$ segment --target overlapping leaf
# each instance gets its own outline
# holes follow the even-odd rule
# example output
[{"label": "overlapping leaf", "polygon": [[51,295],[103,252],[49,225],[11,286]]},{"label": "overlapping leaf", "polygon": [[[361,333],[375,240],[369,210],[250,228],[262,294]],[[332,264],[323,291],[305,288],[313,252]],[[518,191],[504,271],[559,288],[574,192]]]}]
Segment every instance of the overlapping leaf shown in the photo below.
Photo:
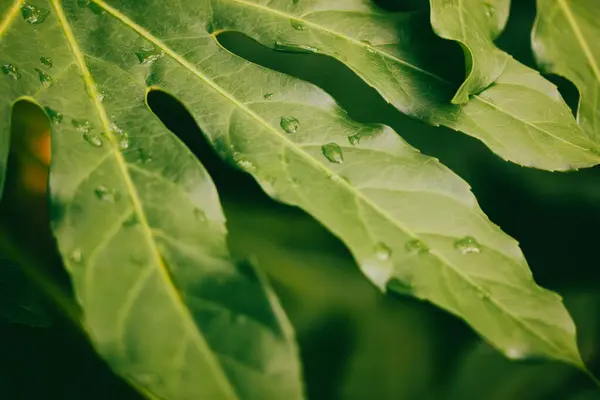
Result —
[{"label": "overlapping leaf", "polygon": [[[213,188],[190,155],[148,115],[143,103],[144,83],[171,92],[187,106],[220,155],[254,175],[271,197],[301,207],[314,216],[347,244],[367,276],[380,287],[414,294],[458,315],[510,357],[545,356],[581,365],[575,342],[575,328],[558,295],[536,286],[516,242],[493,225],[479,208],[467,184],[434,159],[421,155],[385,125],[361,125],[349,119],[330,97],[316,87],[247,62],[222,49],[211,34],[218,20],[211,20],[211,12],[224,13],[218,2],[183,0],[176,5],[151,0],[96,2],[80,7],[72,0],[53,4],[67,30],[71,48],[79,55],[72,66],[72,50],[65,49],[64,73],[55,75],[55,84],[43,91],[38,101],[58,111],[71,113],[57,127],[53,180],[55,204],[64,206],[55,226],[63,251],[72,255],[70,262],[83,303],[95,317],[91,322],[109,343],[99,343],[120,357],[117,327],[107,323],[114,311],[135,307],[137,322],[147,330],[152,323],[179,327],[178,323],[157,312],[159,301],[180,304],[171,299],[172,285],[143,288],[137,281],[142,272],[151,283],[167,281],[164,259],[179,287],[187,288],[188,274],[198,277],[190,265],[216,258],[223,262],[222,235],[213,235],[223,227]],[[145,342],[127,344],[140,350],[129,357],[146,357],[145,362],[165,360],[155,354],[171,351],[169,338],[156,333],[163,349],[150,348]],[[244,337],[224,334],[227,321],[202,315],[216,331],[226,343],[240,351],[249,351]],[[157,291],[155,303],[123,302],[116,294],[123,288],[133,287],[146,297]],[[192,223],[194,208],[207,209],[209,228]],[[101,293],[88,284],[112,284],[109,297],[103,292],[103,302],[91,302]],[[289,387],[278,380],[252,386],[266,392],[274,383]],[[82,73],[92,99],[76,96],[83,88]],[[237,372],[235,379],[248,376],[241,366],[226,364]],[[48,41],[34,36],[36,55]],[[209,290],[217,281],[204,278],[200,289]],[[29,69],[30,57],[10,61]],[[232,10],[231,20],[253,15]],[[16,85],[34,81],[24,74]],[[147,259],[157,268],[144,269]],[[243,318],[238,324],[246,326],[250,323]],[[93,261],[96,267],[83,269]],[[62,54],[58,46],[54,57]]]},{"label": "overlapping leaf", "polygon": [[[53,228],[84,312],[86,327],[97,349],[114,369],[152,398],[171,399],[223,398],[232,399],[298,399],[303,397],[297,354],[291,330],[269,288],[250,266],[231,262],[226,245],[224,219],[215,189],[207,173],[186,147],[149,112],[144,102],[147,89],[145,80],[159,56],[150,42],[98,7],[86,1],[14,1],[1,3],[0,60],[4,73],[0,82],[0,109],[3,117],[2,142],[6,144],[12,100],[24,95],[44,106],[52,122],[52,165],[50,178]],[[143,13],[145,2],[127,2]],[[161,29],[159,14],[155,15],[156,29]]]},{"label": "overlapping leaf", "polygon": [[534,53],[538,62],[547,72],[558,74],[572,81],[579,91],[580,96],[577,119],[584,131],[596,142],[600,142],[600,40],[600,2],[592,0],[537,0],[537,17],[532,37]]},{"label": "overlapping leaf", "polygon": [[465,54],[465,61],[467,77],[453,97],[452,102],[458,104],[467,103],[470,95],[477,94],[492,84],[501,73],[509,59],[508,55],[495,47],[493,39],[501,33],[508,18],[510,4],[510,0],[430,0],[431,10],[431,21],[434,31],[441,37],[459,42]]},{"label": "overlapping leaf", "polygon": [[268,46],[283,50],[304,51],[323,53],[336,58],[352,69],[387,100],[404,113],[436,125],[442,125],[461,131],[482,141],[501,157],[523,165],[551,170],[565,170],[595,165],[599,162],[598,145],[583,134],[555,87],[537,72],[509,58],[503,72],[492,86],[474,96],[465,106],[449,104],[458,86],[446,72],[455,55],[448,43],[433,35],[426,13],[395,14],[376,9],[372,2],[363,0],[301,0],[297,1],[279,0],[266,1],[254,0],[212,0],[213,11],[212,30],[239,30]]}]

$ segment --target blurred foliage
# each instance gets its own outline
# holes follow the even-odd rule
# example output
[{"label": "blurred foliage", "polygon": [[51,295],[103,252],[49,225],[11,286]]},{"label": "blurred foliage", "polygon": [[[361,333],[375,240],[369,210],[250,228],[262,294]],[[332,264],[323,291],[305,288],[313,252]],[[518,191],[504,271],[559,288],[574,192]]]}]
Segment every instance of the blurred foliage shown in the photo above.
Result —
[{"label": "blurred foliage", "polygon": [[[268,272],[298,333],[310,399],[564,399],[583,400],[600,398],[600,393],[588,377],[566,365],[539,361],[520,363],[508,361],[474,335],[464,323],[429,305],[412,299],[380,295],[360,274],[348,251],[337,239],[302,211],[271,201],[249,176],[224,164],[212,151],[184,107],[163,93],[152,92],[148,100],[155,113],[200,157],[218,186],[228,221],[231,250],[240,257],[255,257]],[[343,65],[329,58],[315,55],[274,53],[239,34],[225,33],[218,37],[224,47],[250,60],[314,83],[329,92],[355,120],[388,124],[414,146],[439,159],[470,183],[485,213],[508,233],[519,240],[538,283],[562,294],[578,328],[578,335],[583,357],[595,374],[600,374],[600,271],[598,267],[597,242],[600,219],[600,168],[568,173],[552,173],[519,167],[502,161],[474,139],[447,129],[430,127],[401,115]],[[48,328],[37,328],[0,321],[0,399],[136,399],[140,396],[118,379],[94,353],[74,321],[66,316],[52,300],[42,296],[53,322]],[[1,209],[3,254],[22,264],[38,266],[53,278],[53,287],[68,293],[70,286],[60,263],[48,225],[45,191],[49,159],[47,121],[40,110],[25,102],[15,106],[10,174]],[[528,38],[535,12],[533,0],[514,1],[506,30],[497,41],[500,47],[528,65],[534,65]],[[572,108],[577,104],[577,90],[567,81],[552,77]],[[428,2],[413,0],[398,3],[390,0],[382,4],[388,8],[415,9]]]}]

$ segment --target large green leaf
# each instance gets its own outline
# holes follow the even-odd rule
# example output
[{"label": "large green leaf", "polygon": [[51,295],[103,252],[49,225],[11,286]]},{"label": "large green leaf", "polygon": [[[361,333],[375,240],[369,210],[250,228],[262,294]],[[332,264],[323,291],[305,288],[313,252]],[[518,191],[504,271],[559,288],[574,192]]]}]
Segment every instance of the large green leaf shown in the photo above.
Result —
[{"label": "large green leaf", "polygon": [[595,165],[600,162],[599,147],[582,132],[555,86],[540,76],[538,72],[509,58],[504,70],[495,83],[463,105],[449,104],[459,84],[446,73],[454,55],[452,44],[435,36],[431,29],[427,13],[391,13],[380,10],[366,0],[271,0],[212,0],[213,16],[210,28],[216,31],[233,30],[245,33],[266,45],[281,50],[317,52],[335,57],[353,70],[395,107],[407,114],[435,125],[442,125],[461,131],[482,141],[501,157],[523,165],[551,170],[565,170]]},{"label": "large green leaf", "polygon": [[[10,71],[0,79],[0,109],[4,118],[1,133],[4,142],[9,132],[7,119],[13,99],[25,96],[44,106],[52,122],[52,163],[50,180],[53,229],[84,313],[84,325],[99,352],[113,368],[151,398],[170,399],[224,398],[231,399],[298,399],[303,397],[297,352],[291,329],[269,287],[249,264],[233,264],[227,251],[225,222],[215,188],[206,172],[190,151],[147,110],[145,77],[152,72],[160,53],[153,50],[152,43],[87,1],[14,1],[0,5],[2,15],[0,51],[1,64]],[[151,14],[156,28],[163,29],[161,14]],[[144,14],[144,2],[127,2]]]},{"label": "large green leaf", "polygon": [[[178,283],[178,274],[192,274],[188,261],[211,259],[206,253],[224,258],[220,235],[214,235],[214,229],[222,231],[222,220],[211,184],[188,153],[170,136],[162,132],[143,104],[146,84],[172,93],[187,106],[220,155],[252,174],[272,197],[307,210],[346,243],[364,272],[379,288],[415,294],[461,317],[510,357],[546,356],[581,365],[575,341],[575,328],[558,295],[536,286],[517,243],[489,221],[478,206],[466,183],[436,160],[420,154],[386,126],[357,124],[338,108],[332,98],[314,86],[244,61],[219,46],[211,32],[214,27],[213,12],[224,12],[216,1],[181,0],[177,7],[159,0],[94,2],[83,8],[70,0],[61,8],[57,1],[52,2],[71,45],[63,51],[52,42],[63,72],[55,75],[55,83],[36,97],[42,104],[69,114],[77,123],[60,123],[54,136],[53,197],[56,205],[65,205],[55,227],[62,250],[73,257],[69,262],[84,304],[98,318],[96,327],[109,337],[115,332],[105,331],[106,314],[123,308],[116,295],[104,296],[101,308],[89,302],[101,291],[88,292],[83,268],[95,246],[110,231],[116,238],[106,241],[112,250],[95,254],[93,258],[104,264],[91,270],[97,286],[111,281],[111,291],[130,286],[139,260],[153,260],[153,273],[169,284],[159,253]],[[34,66],[33,56],[50,47],[50,32],[39,35],[25,24],[7,43],[31,42],[26,53],[14,47],[0,54],[26,71]],[[26,84],[39,91],[37,76],[23,73],[20,80],[9,80],[12,90]],[[208,227],[193,223],[194,205],[208,214]],[[36,29],[59,30],[52,15]],[[226,344],[247,348],[242,337],[230,335]],[[129,131],[129,147],[117,153],[116,149]],[[83,89],[81,72],[92,99],[76,95]],[[134,229],[114,225],[116,221],[134,225]],[[113,275],[117,273],[125,275],[115,286]],[[174,287],[167,284],[165,289],[168,301]],[[233,20],[253,15],[232,13]],[[132,206],[138,223],[129,220]],[[148,312],[149,324],[158,318]],[[82,116],[90,121],[89,126],[81,123]],[[101,125],[107,137],[99,136]]]},{"label": "large green leaf", "polygon": [[600,40],[600,2],[593,0],[537,0],[537,17],[532,35],[534,53],[538,62],[547,72],[561,75],[573,82],[579,91],[580,95],[577,119],[584,131],[596,142],[600,142]]},{"label": "large green leaf", "polygon": [[441,37],[459,42],[465,54],[465,61],[467,77],[453,97],[452,102],[458,104],[467,103],[470,95],[477,94],[494,82],[501,73],[509,59],[508,55],[495,47],[493,41],[502,31],[508,18],[510,4],[510,0],[430,0],[431,10],[431,21],[434,31]]},{"label": "large green leaf", "polygon": [[44,327],[50,325],[50,320],[35,288],[27,277],[13,261],[0,256],[0,320],[8,321],[6,322],[38,327]]}]

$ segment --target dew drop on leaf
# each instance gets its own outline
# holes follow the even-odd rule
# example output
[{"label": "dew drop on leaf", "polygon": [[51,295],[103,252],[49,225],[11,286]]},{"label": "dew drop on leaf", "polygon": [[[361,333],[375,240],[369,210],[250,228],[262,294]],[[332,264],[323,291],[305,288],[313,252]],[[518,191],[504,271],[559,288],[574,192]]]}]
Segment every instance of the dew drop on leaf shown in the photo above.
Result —
[{"label": "dew drop on leaf", "polygon": [[94,191],[95,194],[98,199],[104,201],[114,203],[116,199],[116,195],[117,195],[116,191],[110,189],[104,185],[99,185]]},{"label": "dew drop on leaf", "polygon": [[128,149],[130,145],[128,132],[127,134],[125,131],[121,136],[119,141],[119,145],[120,149],[124,150]]},{"label": "dew drop on leaf", "polygon": [[301,21],[294,19],[290,19],[290,23],[293,29],[300,31],[304,31],[305,27],[304,25]]},{"label": "dew drop on leaf", "polygon": [[489,18],[493,17],[496,11],[494,5],[486,2],[485,5],[485,13],[488,18]]},{"label": "dew drop on leaf", "polygon": [[10,78],[14,80],[20,79],[21,78],[21,74],[18,68],[12,64],[3,64],[1,68],[3,73]]},{"label": "dew drop on leaf", "polygon": [[387,283],[386,287],[387,291],[402,295],[411,296],[413,295],[414,291],[413,287],[409,283],[395,277],[390,279]]},{"label": "dew drop on leaf", "polygon": [[408,241],[405,243],[405,248],[407,252],[415,253],[420,254],[424,254],[429,252],[429,249],[427,245],[423,242],[417,239],[413,239]]},{"label": "dew drop on leaf", "polygon": [[140,162],[145,163],[143,164],[148,163],[152,161],[152,157],[150,153],[149,153],[145,150],[141,148],[139,148],[138,151],[138,155]]},{"label": "dew drop on leaf", "polygon": [[81,120],[73,119],[72,121],[72,125],[80,132],[85,133],[90,131],[91,127],[91,126],[88,120]]},{"label": "dew drop on leaf", "polygon": [[50,120],[53,124],[57,124],[61,123],[63,119],[63,114],[49,107],[44,107],[44,109]]},{"label": "dew drop on leaf", "polygon": [[322,153],[330,162],[335,163],[341,163],[344,161],[343,154],[341,147],[336,143],[332,142],[321,146]]},{"label": "dew drop on leaf", "polygon": [[81,262],[83,258],[81,249],[75,249],[70,253],[69,258],[70,260],[76,263],[80,263]]},{"label": "dew drop on leaf", "polygon": [[274,95],[274,93],[267,93],[263,95],[263,98],[267,100],[272,98]]},{"label": "dew drop on leaf", "polygon": [[516,347],[510,347],[504,353],[506,357],[512,360],[520,360],[526,358],[527,356],[526,352]]},{"label": "dew drop on leaf", "polygon": [[134,212],[124,221],[123,220],[122,226],[127,227],[131,227],[137,225],[139,221],[138,220],[137,214]]},{"label": "dew drop on leaf", "polygon": [[49,15],[50,11],[46,9],[37,7],[27,3],[24,3],[21,7],[21,12],[23,17],[25,21],[31,24],[39,24],[43,22]]},{"label": "dew drop on leaf", "polygon": [[386,244],[382,243],[378,243],[374,248],[374,252],[375,258],[379,261],[387,261],[390,259],[392,251],[391,250]]},{"label": "dew drop on leaf", "polygon": [[83,135],[84,140],[92,145],[96,147],[102,147],[103,143],[101,138],[100,137],[89,132],[85,132]]},{"label": "dew drop on leaf", "polygon": [[40,81],[45,87],[49,87],[53,84],[55,83],[54,79],[49,75],[40,69],[35,67],[35,71],[38,73],[38,77]]},{"label": "dew drop on leaf", "polygon": [[294,117],[286,117],[284,116],[280,118],[280,126],[285,132],[290,133],[295,133],[298,129],[300,124],[299,120]]},{"label": "dew drop on leaf", "polygon": [[153,48],[140,48],[135,54],[140,64],[150,64],[159,59],[163,56],[163,53]]},{"label": "dew drop on leaf", "polygon": [[359,144],[362,137],[363,136],[359,133],[356,134],[348,136],[348,140],[351,145],[355,145]]},{"label": "dew drop on leaf", "polygon": [[476,239],[470,236],[468,236],[461,239],[455,241],[454,244],[455,249],[459,250],[463,254],[468,254],[472,253],[476,254],[481,252],[481,248],[480,244],[476,240]]},{"label": "dew drop on leaf", "polygon": [[194,215],[196,219],[203,222],[207,220],[206,214],[200,209],[198,208],[194,208]]},{"label": "dew drop on leaf", "polygon": [[41,57],[40,55],[40,62],[45,66],[49,68],[52,68],[53,66],[53,62],[51,57],[47,57],[42,55]]}]

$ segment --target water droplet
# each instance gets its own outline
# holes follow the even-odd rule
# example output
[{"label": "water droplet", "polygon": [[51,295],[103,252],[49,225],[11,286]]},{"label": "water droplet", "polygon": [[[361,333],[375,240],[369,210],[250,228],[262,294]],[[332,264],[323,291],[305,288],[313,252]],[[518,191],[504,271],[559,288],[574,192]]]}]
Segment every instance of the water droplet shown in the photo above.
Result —
[{"label": "water droplet", "polygon": [[82,120],[72,119],[72,124],[79,132],[86,133],[90,132],[91,128],[90,122],[87,120]]},{"label": "water droplet", "polygon": [[283,42],[276,41],[274,44],[274,49],[281,51],[295,53],[315,53],[319,51],[317,48],[308,45],[298,44]]},{"label": "water droplet", "polygon": [[150,153],[141,148],[138,149],[138,154],[140,162],[145,163],[143,164],[149,163],[152,161],[152,157]]},{"label": "water droplet", "polygon": [[388,261],[390,258],[392,252],[391,250],[386,244],[382,243],[378,243],[375,247],[374,249],[374,253],[375,257],[378,261]]},{"label": "water droplet", "polygon": [[211,21],[209,21],[206,25],[206,29],[207,33],[211,34],[215,31],[213,22]]},{"label": "water droplet", "polygon": [[394,277],[388,281],[386,287],[387,291],[402,295],[410,296],[414,293],[414,289],[410,283],[402,280],[398,278]]},{"label": "water droplet", "polygon": [[485,13],[488,18],[490,18],[494,16],[496,11],[495,6],[492,4],[488,3],[484,3],[485,7]]},{"label": "water droplet", "polygon": [[406,251],[413,253],[422,254],[428,253],[429,251],[429,247],[423,242],[417,239],[413,239],[406,242],[405,247]]},{"label": "water droplet", "polygon": [[40,55],[40,62],[45,66],[49,68],[52,68],[53,66],[53,62],[51,57],[47,57],[42,55],[41,57]]},{"label": "water droplet", "polygon": [[15,66],[11,64],[4,64],[1,68],[3,73],[14,80],[21,78],[21,74],[18,68]]},{"label": "water droplet", "polygon": [[107,187],[103,185],[99,185],[94,191],[95,194],[97,198],[103,201],[114,203],[115,202],[117,197],[117,193],[116,190],[110,189]]},{"label": "water droplet", "polygon": [[274,95],[274,93],[267,93],[265,94],[264,94],[263,98],[267,100],[272,98]]},{"label": "water droplet", "polygon": [[137,225],[139,221],[136,213],[134,211],[124,222],[123,220],[122,226],[127,227],[131,227]]},{"label": "water droplet", "polygon": [[300,122],[294,117],[281,117],[280,120],[280,125],[283,130],[288,133],[296,133],[296,132],[299,128]]},{"label": "water droplet", "polygon": [[337,143],[332,142],[321,146],[322,153],[330,162],[335,163],[341,163],[344,161],[342,149],[340,147]]},{"label": "water droplet", "polygon": [[343,182],[350,183],[350,180],[345,176],[340,175],[336,174],[334,174],[330,176],[330,178],[331,180],[336,183],[341,183]]},{"label": "water droplet", "polygon": [[69,258],[72,261],[76,263],[80,263],[81,262],[83,258],[81,249],[77,248],[78,249],[75,249],[70,253]]},{"label": "water droplet", "polygon": [[455,249],[459,250],[463,254],[467,254],[472,253],[476,254],[481,252],[481,248],[480,244],[476,240],[476,239],[470,236],[468,236],[461,239],[455,241],[454,245]]},{"label": "water droplet", "polygon": [[198,220],[203,222],[207,220],[206,214],[200,209],[198,208],[194,208],[194,215]]},{"label": "water droplet", "polygon": [[52,123],[57,124],[61,123],[63,119],[63,114],[49,107],[44,107],[45,111],[49,118]]},{"label": "water droplet", "polygon": [[124,150],[128,149],[130,145],[128,132],[127,134],[125,131],[121,136],[119,141],[119,145],[120,149]]},{"label": "water droplet", "polygon": [[348,140],[350,144],[354,146],[355,145],[359,144],[363,136],[361,133],[356,133],[356,134],[348,136]]},{"label": "water droplet", "polygon": [[55,83],[54,79],[39,68],[35,68],[35,70],[38,74],[39,79],[42,84],[46,87],[49,87]]},{"label": "water droplet", "polygon": [[512,348],[508,348],[505,352],[505,356],[510,359],[513,360],[518,360],[526,358],[526,352],[516,347],[510,347]]},{"label": "water droplet", "polygon": [[92,145],[96,147],[102,147],[103,143],[102,139],[100,137],[89,132],[85,132],[83,135],[84,140]]},{"label": "water droplet", "polygon": [[305,28],[304,23],[298,20],[294,19],[290,19],[290,23],[293,29],[300,31],[304,31]]},{"label": "water droplet", "polygon": [[106,93],[102,91],[98,91],[97,89],[96,93],[96,97],[99,102],[103,102],[103,101],[106,97]]},{"label": "water droplet", "polygon": [[140,64],[150,64],[159,59],[163,57],[164,54],[154,48],[140,48],[135,54],[137,57]]},{"label": "water droplet", "polygon": [[363,40],[365,39],[361,40],[360,41],[360,42],[368,46],[372,46],[371,42],[367,40]]},{"label": "water droplet", "polygon": [[43,22],[49,15],[50,11],[46,9],[37,7],[26,3],[24,3],[21,7],[22,18],[23,17],[25,21],[31,24],[39,24]]}]

